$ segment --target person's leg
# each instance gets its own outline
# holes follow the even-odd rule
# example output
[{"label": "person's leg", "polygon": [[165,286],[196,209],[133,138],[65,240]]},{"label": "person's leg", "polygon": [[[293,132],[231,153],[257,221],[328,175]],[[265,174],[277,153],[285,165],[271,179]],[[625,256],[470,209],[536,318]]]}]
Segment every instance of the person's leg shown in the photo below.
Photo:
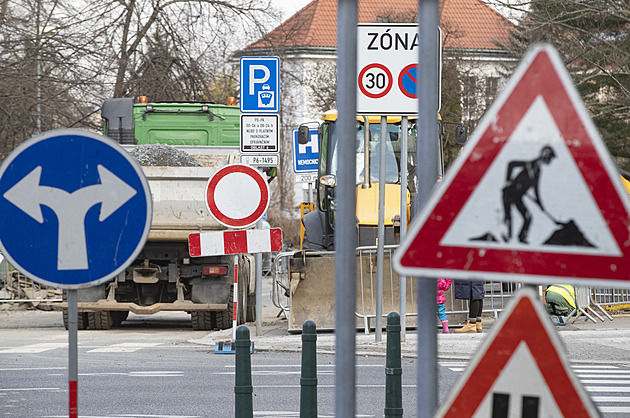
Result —
[{"label": "person's leg", "polygon": [[476,314],[478,310],[478,304],[479,300],[474,300],[470,299],[469,302],[469,311],[467,323],[461,328],[454,331],[456,333],[473,333],[477,332],[476,327]]},{"label": "person's leg", "polygon": [[445,308],[444,303],[441,303],[437,305],[438,311],[438,316],[441,322],[443,329],[443,333],[447,334],[448,332],[449,334],[448,321],[448,317],[447,317]]},{"label": "person's leg", "polygon": [[481,300],[477,300],[478,304],[476,315],[476,323],[475,321],[476,328],[476,332],[480,333],[483,332],[482,325],[482,321],[483,303],[483,299],[479,299]]}]

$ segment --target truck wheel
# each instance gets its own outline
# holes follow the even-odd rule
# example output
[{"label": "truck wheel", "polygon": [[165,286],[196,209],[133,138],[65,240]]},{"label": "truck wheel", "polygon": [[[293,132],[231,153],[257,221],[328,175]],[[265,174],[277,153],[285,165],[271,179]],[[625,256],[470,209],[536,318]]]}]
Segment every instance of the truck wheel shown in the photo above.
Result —
[{"label": "truck wheel", "polygon": [[212,330],[215,328],[216,316],[214,312],[208,311],[191,311],[192,326],[194,330]]},{"label": "truck wheel", "polygon": [[247,300],[246,321],[249,322],[255,322],[256,320],[256,296],[255,294],[253,295],[247,295]]},{"label": "truck wheel", "polygon": [[90,312],[88,314],[89,328],[97,330],[109,330],[113,325],[113,321],[111,313],[108,311],[96,311]]},{"label": "truck wheel", "polygon": [[228,308],[226,311],[222,311],[216,312],[216,327],[221,330],[231,328],[233,320],[233,286],[231,286],[230,292],[230,296],[228,304]]},{"label": "truck wheel", "polygon": [[[78,312],[78,323],[77,321],[78,330],[85,330],[88,326],[88,321],[87,312]],[[63,309],[62,316],[63,314],[63,323],[66,330],[68,329],[69,316],[68,311],[67,309]]]},{"label": "truck wheel", "polygon": [[129,311],[113,311],[109,314],[111,314],[113,326],[116,327],[120,326],[124,320],[125,321],[128,317],[129,313]]}]

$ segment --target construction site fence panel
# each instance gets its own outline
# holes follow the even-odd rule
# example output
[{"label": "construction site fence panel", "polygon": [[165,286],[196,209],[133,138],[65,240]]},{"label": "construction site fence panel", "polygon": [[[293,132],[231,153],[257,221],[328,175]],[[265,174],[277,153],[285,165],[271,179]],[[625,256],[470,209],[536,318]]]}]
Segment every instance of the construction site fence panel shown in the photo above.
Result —
[{"label": "construction site fence panel", "polygon": [[55,288],[42,285],[30,279],[11,268],[5,259],[0,265],[0,305],[26,303],[36,307],[42,303],[50,304],[62,302],[62,290]]},{"label": "construction site fence panel", "polygon": [[[357,289],[357,295],[356,316],[363,319],[368,329],[375,312],[377,279],[376,253],[377,247],[357,247],[357,271],[359,272],[361,285]],[[290,286],[288,266],[290,258],[303,253],[299,251],[278,253],[273,262],[273,270],[274,284],[272,290],[272,302],[287,315],[290,310]],[[518,282],[485,281],[483,309],[484,316],[497,317],[507,306],[511,298],[522,285]],[[588,287],[592,302],[603,306],[608,309],[630,309],[630,290],[608,288]],[[454,298],[454,284],[444,293],[446,297],[445,308],[451,322],[455,323],[465,321],[469,308],[469,301]],[[383,283],[385,289],[399,289],[399,276],[393,269],[391,258],[398,246],[385,246],[384,256]],[[407,277],[407,293],[406,318],[417,317],[417,277]],[[383,296],[385,305],[399,307],[398,290],[386,292]],[[539,290],[541,297],[547,285],[540,285]],[[384,317],[390,312],[383,312]]]}]

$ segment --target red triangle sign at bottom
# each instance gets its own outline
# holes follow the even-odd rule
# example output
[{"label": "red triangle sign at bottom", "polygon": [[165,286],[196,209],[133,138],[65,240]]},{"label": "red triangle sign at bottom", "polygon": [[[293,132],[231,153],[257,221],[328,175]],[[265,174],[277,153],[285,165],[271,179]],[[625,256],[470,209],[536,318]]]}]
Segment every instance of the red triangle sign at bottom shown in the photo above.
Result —
[{"label": "red triangle sign at bottom", "polygon": [[[441,407],[436,416],[446,418],[527,416],[536,417],[600,417],[599,413],[585,390],[570,368],[557,333],[535,292],[530,289],[522,289],[498,321]],[[520,411],[516,415],[512,411]]]}]

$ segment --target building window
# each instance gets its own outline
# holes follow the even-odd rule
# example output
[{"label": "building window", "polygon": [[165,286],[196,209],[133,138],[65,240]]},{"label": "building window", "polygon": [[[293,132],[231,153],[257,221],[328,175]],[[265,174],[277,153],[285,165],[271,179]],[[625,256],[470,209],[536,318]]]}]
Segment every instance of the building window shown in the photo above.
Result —
[{"label": "building window", "polygon": [[485,98],[486,110],[490,106],[496,97],[498,93],[498,89],[499,79],[498,77],[486,77],[485,82]]}]

